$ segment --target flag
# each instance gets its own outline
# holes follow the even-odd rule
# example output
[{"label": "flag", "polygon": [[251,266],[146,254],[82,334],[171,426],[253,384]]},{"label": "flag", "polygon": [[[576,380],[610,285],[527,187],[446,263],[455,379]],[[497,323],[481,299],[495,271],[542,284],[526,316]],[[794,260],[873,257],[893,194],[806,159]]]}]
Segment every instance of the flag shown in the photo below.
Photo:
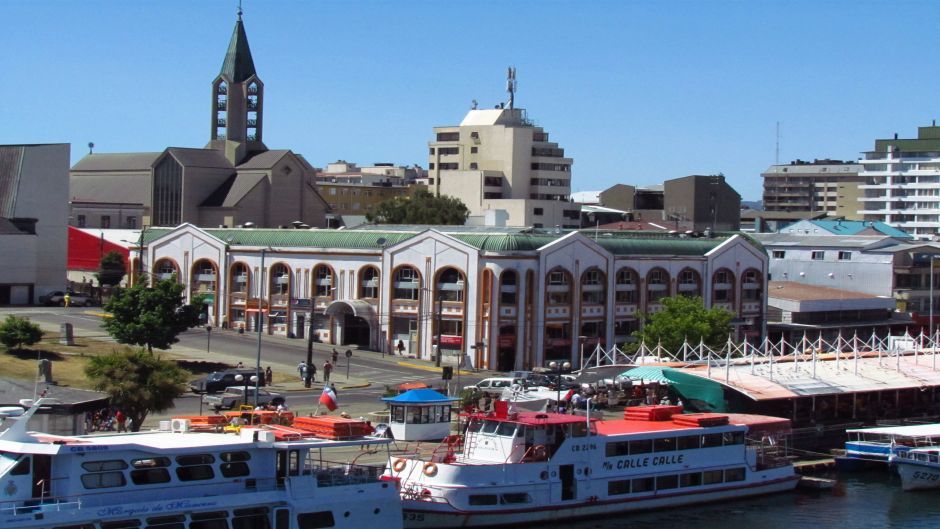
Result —
[{"label": "flag", "polygon": [[324,406],[331,411],[337,410],[337,399],[335,394],[329,386],[325,386],[319,398],[319,403]]}]

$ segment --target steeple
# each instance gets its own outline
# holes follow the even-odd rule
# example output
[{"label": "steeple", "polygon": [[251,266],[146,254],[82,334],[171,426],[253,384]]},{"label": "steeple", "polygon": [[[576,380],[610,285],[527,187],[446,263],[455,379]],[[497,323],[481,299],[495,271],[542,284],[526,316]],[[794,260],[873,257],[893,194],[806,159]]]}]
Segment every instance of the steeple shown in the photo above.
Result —
[{"label": "steeple", "polygon": [[262,141],[263,85],[256,72],[242,18],[242,12],[239,6],[235,27],[223,61],[221,70],[212,85],[212,129],[210,147],[223,150],[227,158],[234,164],[240,163],[249,153],[267,150]]}]

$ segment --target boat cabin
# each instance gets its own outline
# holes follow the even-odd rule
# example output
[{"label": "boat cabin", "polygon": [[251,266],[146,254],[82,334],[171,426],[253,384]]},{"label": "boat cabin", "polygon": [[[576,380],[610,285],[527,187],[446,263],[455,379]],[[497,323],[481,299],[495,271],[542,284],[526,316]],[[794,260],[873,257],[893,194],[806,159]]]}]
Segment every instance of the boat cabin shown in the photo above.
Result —
[{"label": "boat cabin", "polygon": [[450,435],[452,408],[459,399],[446,396],[436,390],[426,389],[412,389],[396,396],[383,398],[389,407],[389,427],[395,440],[412,441],[440,440]]},{"label": "boat cabin", "polygon": [[563,443],[569,438],[581,438],[596,434],[596,419],[553,413],[529,412],[498,412],[490,414],[474,414],[468,415],[469,422],[465,434],[462,459],[470,461],[484,461],[498,463],[517,463],[549,460]]}]

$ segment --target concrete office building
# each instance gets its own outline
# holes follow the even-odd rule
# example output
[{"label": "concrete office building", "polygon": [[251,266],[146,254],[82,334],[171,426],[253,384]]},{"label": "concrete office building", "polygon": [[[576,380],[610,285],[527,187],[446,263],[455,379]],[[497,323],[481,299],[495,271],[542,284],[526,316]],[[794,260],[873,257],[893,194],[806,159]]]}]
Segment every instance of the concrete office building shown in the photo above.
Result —
[{"label": "concrete office building", "polygon": [[849,220],[861,220],[857,213],[857,198],[860,193],[858,186],[866,180],[858,174],[863,166],[852,162],[826,159],[820,160],[811,161],[795,160],[788,164],[772,165],[761,174],[763,181],[763,209],[769,212],[801,212],[809,214],[823,212],[830,216],[840,215]]},{"label": "concrete office building", "polygon": [[397,167],[390,164],[378,164],[366,167],[360,167],[353,163],[341,160],[328,164],[324,169],[316,171],[316,185],[321,196],[327,201],[330,211],[327,217],[331,227],[345,226],[349,227],[364,223],[366,214],[370,213],[382,202],[392,198],[410,195],[415,186],[411,184],[425,173],[419,167]]},{"label": "concrete office building", "polygon": [[34,145],[0,145],[0,305],[18,305],[38,303],[38,297],[54,290],[64,290],[66,282],[68,201],[67,197],[70,148],[69,144],[38,144]]},{"label": "concrete office building", "polygon": [[901,139],[895,134],[893,139],[876,139],[874,150],[866,153],[859,163],[863,168],[859,175],[866,180],[860,187],[865,194],[860,199],[859,214],[864,215],[864,220],[881,221],[901,229],[919,239],[934,239],[940,231],[940,128],[934,124],[926,127],[919,127],[917,139]]},{"label": "concrete office building", "polygon": [[285,226],[297,220],[310,226],[326,227],[327,205],[315,188],[314,169],[300,156],[289,150],[269,150],[263,142],[264,85],[256,72],[243,23],[239,15],[220,71],[211,84],[211,96],[209,102],[210,140],[205,148],[170,147],[160,152],[107,154],[87,154],[71,169],[70,184],[73,224],[91,228],[132,228],[142,226],[175,226],[184,222],[202,226],[231,226],[249,223],[265,227]]},{"label": "concrete office building", "polygon": [[175,228],[147,230],[146,262],[153,263],[154,278],[175,278],[185,284],[187,297],[200,293],[210,297],[210,324],[254,331],[261,312],[265,331],[301,338],[312,332],[316,340],[341,345],[351,344],[391,352],[401,342],[408,353],[428,360],[435,356],[437,342],[449,362],[468,357],[473,366],[504,370],[543,366],[549,360],[566,359],[578,364],[582,345],[589,351],[596,344],[623,344],[642,323],[637,314],[661,311],[661,298],[678,295],[702,296],[708,307],[723,307],[733,312],[738,337],[760,338],[767,256],[753,241],[739,235],[710,238],[682,238],[674,236],[617,232],[572,231],[506,228],[379,226],[339,230],[202,229],[187,225]]}]

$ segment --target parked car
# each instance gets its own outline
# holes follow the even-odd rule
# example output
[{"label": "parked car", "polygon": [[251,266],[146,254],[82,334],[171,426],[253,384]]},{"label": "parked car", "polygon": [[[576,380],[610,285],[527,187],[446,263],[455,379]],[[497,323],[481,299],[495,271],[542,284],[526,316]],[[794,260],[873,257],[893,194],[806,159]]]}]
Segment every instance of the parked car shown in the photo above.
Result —
[{"label": "parked car", "polygon": [[89,296],[69,291],[54,291],[40,297],[39,302],[47,306],[65,306],[64,296],[68,293],[70,300],[70,306],[79,306],[81,307],[93,305],[93,301]]},{"label": "parked car", "polygon": [[[248,387],[246,392],[244,386],[232,386],[225,389],[225,391],[219,394],[207,394],[202,397],[203,402],[217,412],[223,409],[230,410],[238,407],[244,404],[254,405],[255,387]],[[285,403],[285,397],[280,394],[267,391],[263,389],[257,389],[258,406],[265,406],[269,405],[277,406]]]},{"label": "parked car", "polygon": [[[240,384],[244,385],[244,379],[250,380],[251,377],[255,375],[255,369],[231,369],[227,370],[213,372],[206,376],[190,381],[189,386],[194,393],[217,393],[225,390],[226,388]],[[266,386],[266,381],[262,370],[258,386]],[[242,381],[235,380],[237,375],[241,375],[244,377]],[[254,386],[254,382],[249,382],[249,386]]]},{"label": "parked car", "polygon": [[481,380],[481,381],[473,385],[465,386],[464,390],[477,390],[485,394],[489,393],[496,394],[501,394],[503,389],[511,387],[516,379],[509,377],[495,377]]}]

